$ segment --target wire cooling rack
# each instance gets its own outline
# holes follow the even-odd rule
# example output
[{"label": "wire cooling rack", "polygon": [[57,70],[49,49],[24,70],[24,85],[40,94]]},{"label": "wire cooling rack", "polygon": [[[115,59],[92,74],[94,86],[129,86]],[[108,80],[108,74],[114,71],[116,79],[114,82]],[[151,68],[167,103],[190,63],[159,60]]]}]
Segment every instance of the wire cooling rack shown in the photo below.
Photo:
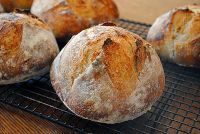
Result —
[{"label": "wire cooling rack", "polygon": [[[148,134],[182,134],[186,133],[195,134],[200,134],[200,70],[192,68],[186,68],[175,65],[167,62],[163,62],[166,78],[166,85],[164,93],[160,99],[154,104],[150,111],[145,114],[137,119],[118,124],[113,125],[109,125],[97,123],[82,119],[76,116],[65,107],[59,99],[53,89],[50,83],[50,79],[48,74],[44,75],[45,76],[35,78],[26,82],[12,85],[2,86],[0,88],[0,101],[20,109],[22,109],[38,116],[72,129],[78,132],[83,133],[97,133],[101,134],[105,133],[128,134],[135,134],[139,133]],[[127,29],[145,38],[148,31],[150,25],[141,23],[124,20],[120,18],[117,22],[118,25]]]}]

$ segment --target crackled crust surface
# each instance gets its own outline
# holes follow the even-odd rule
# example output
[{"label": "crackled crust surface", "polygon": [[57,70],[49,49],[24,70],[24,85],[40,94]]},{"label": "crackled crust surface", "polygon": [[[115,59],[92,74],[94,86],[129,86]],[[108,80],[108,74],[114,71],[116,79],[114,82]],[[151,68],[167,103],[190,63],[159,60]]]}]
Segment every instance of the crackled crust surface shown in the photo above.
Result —
[{"label": "crackled crust surface", "polygon": [[96,26],[83,31],[74,37],[70,41],[54,60],[51,70],[51,80],[54,88],[60,98],[69,109],[79,116],[93,121],[112,124],[121,122],[133,119],[141,115],[151,108],[152,104],[161,96],[164,86],[164,74],[162,66],[158,56],[150,44],[149,44],[140,37],[121,28],[113,26]]},{"label": "crackled crust surface", "polygon": [[189,66],[200,67],[200,7],[198,6],[187,6],[185,7],[179,8],[172,10],[165,14],[159,17],[155,22],[150,29],[148,34],[147,39],[156,49],[160,56],[172,62],[174,62],[180,65]]},{"label": "crackled crust surface", "polygon": [[58,53],[59,52],[57,44],[54,36],[50,29],[42,22],[36,18],[24,14],[12,13],[4,13],[0,15],[0,72],[0,84],[9,84],[24,81],[33,77],[34,76],[42,75],[48,71],[52,62]]},{"label": "crackled crust surface", "polygon": [[32,4],[33,0],[0,0],[0,2],[6,11],[9,12],[13,11],[15,9],[30,9]]},{"label": "crackled crust surface", "polygon": [[64,37],[76,34],[82,30],[87,28],[95,24],[106,21],[111,20],[112,20],[118,17],[118,11],[116,6],[113,2],[112,0],[60,0],[35,0],[31,9],[31,12],[42,19],[43,20],[51,27],[54,33],[57,38],[64,38]]}]

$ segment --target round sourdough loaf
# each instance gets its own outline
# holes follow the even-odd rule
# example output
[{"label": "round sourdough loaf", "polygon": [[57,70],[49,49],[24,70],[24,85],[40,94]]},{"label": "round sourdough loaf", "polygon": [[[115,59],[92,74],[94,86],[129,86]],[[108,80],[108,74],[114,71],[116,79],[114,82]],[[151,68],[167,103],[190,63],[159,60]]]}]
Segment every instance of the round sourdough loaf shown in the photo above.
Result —
[{"label": "round sourdough loaf", "polygon": [[58,39],[63,39],[67,37],[78,33],[82,30],[87,28],[95,24],[97,24],[105,21],[109,21],[114,19],[118,17],[118,11],[116,6],[112,0],[34,0],[33,5],[31,9],[31,12],[35,15],[39,17],[47,23],[52,29],[55,35]]},{"label": "round sourdough loaf", "polygon": [[0,2],[5,10],[8,12],[10,12],[14,10],[15,9],[30,9],[32,4],[33,0],[0,0]]},{"label": "round sourdough loaf", "polygon": [[52,84],[59,97],[68,108],[77,115],[79,116],[93,121],[110,124],[117,123],[133,119],[143,114],[149,110],[156,100],[157,102],[163,91],[165,81],[163,69],[161,62],[155,51],[150,44],[145,41],[139,36],[119,27],[113,26],[109,22],[107,24],[96,26],[83,31],[72,38],[55,59],[52,66],[50,75]]},{"label": "round sourdough loaf", "polygon": [[187,7],[177,8],[172,10],[157,18],[157,19],[154,23],[150,29],[148,34],[147,39],[153,46],[161,57],[167,60],[178,64],[184,66],[196,67],[200,68],[200,7],[198,6],[185,6]]},{"label": "round sourdough loaf", "polygon": [[0,16],[0,74],[0,84],[9,84],[24,81],[29,79],[34,76],[38,76],[48,72],[51,64],[54,59],[59,52],[59,50],[54,36],[52,32],[48,26],[41,21],[34,17],[30,15],[15,13],[2,13]]}]

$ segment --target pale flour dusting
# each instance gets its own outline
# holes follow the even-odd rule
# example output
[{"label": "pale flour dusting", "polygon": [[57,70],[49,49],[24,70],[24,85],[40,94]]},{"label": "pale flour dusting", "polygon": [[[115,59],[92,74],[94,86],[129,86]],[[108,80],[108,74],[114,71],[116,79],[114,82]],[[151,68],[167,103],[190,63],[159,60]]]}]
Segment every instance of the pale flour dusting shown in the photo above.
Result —
[{"label": "pale flour dusting", "polygon": [[[23,31],[22,40],[20,46],[20,50],[16,50],[21,53],[17,53],[23,56],[21,56],[17,55],[22,59],[17,59],[15,55],[6,60],[5,63],[7,66],[16,67],[16,66],[22,69],[23,73],[17,74],[11,78],[4,80],[0,80],[0,85],[5,84],[10,84],[28,80],[29,79],[35,76],[40,76],[49,71],[49,63],[52,59],[49,58],[53,56],[57,56],[56,55],[59,51],[55,38],[52,32],[42,28],[41,27],[26,23],[27,24],[23,24]],[[0,55],[6,53],[7,50],[4,51],[4,47],[3,49],[1,45],[0,54]],[[7,78],[8,76],[6,72],[3,74],[1,71],[1,75]],[[42,65],[43,67],[42,63],[47,64],[41,69],[36,69]],[[34,64],[30,62],[34,62],[35,66],[34,66],[30,68],[29,65],[33,66],[31,65]],[[17,64],[18,60],[22,64]]]},{"label": "pale flour dusting", "polygon": [[96,37],[96,33],[95,35],[93,28],[91,28],[86,31],[87,33],[88,38],[90,39],[94,39]]},{"label": "pale flour dusting", "polygon": [[[136,83],[137,83],[135,90],[131,95],[128,100],[127,103],[128,104],[131,106],[134,106],[134,110],[132,110],[133,114],[132,112],[131,117],[128,115],[124,117],[120,120],[124,120],[124,121],[136,118],[145,113],[150,109],[154,102],[153,102],[143,110],[142,110],[146,104],[145,105],[145,100],[149,94],[149,90],[153,90],[150,88],[154,88],[155,91],[152,92],[156,92],[156,90],[160,90],[159,87],[159,74],[161,74],[162,69],[156,70],[155,69],[158,64],[159,64],[156,56],[154,55],[156,54],[152,54],[151,58],[151,62],[147,59],[145,60],[145,64],[143,69],[139,76],[139,78]],[[155,53],[152,51],[151,49],[151,53]],[[154,81],[150,80],[153,79]]]},{"label": "pale flour dusting", "polygon": [[[25,50],[24,53],[25,58],[26,57],[31,57],[31,56],[30,52],[29,52]],[[27,59],[28,59],[29,58],[27,58]]]},{"label": "pale flour dusting", "polygon": [[8,66],[15,67],[16,66],[15,59],[13,58],[9,58],[11,59],[7,59],[6,63]]},{"label": "pale flour dusting", "polygon": [[[104,81],[108,81],[111,83],[113,82],[109,81],[109,76],[106,77],[106,73],[101,79],[101,82],[95,81],[93,77],[92,78],[92,73],[95,71],[99,72],[104,67],[102,63],[101,65],[97,67],[90,65],[83,74],[79,75],[79,76],[75,81],[72,90],[76,90],[75,89],[79,91],[83,100],[91,100],[96,103],[94,103],[94,108],[93,110],[97,113],[101,113],[105,111],[105,110],[110,111],[112,111],[112,107],[113,107],[111,102],[102,100],[100,96],[100,92],[105,92],[106,87],[110,92],[112,87],[108,87],[109,84]],[[142,71],[140,76],[140,80],[137,81],[137,85],[136,89],[132,94],[128,102],[127,100],[127,105],[134,106],[135,112],[134,110],[130,117],[130,115],[124,116],[120,115],[119,111],[113,111],[112,114],[105,118],[99,119],[98,122],[110,123],[114,123],[128,120],[133,119],[141,115],[146,112],[150,109],[152,104],[142,111],[142,109],[145,105],[144,101],[148,94],[148,90],[152,85],[152,83],[148,83],[151,78],[155,78],[159,77],[155,75],[155,71],[154,69],[157,64],[156,62],[151,62],[151,63],[147,60],[145,61],[144,74]],[[151,57],[153,61],[157,61],[156,57]],[[82,81],[82,77],[84,77],[88,79],[84,81]],[[160,74],[161,70],[155,70],[159,72],[156,74]],[[153,84],[157,89],[158,87],[154,85],[156,84],[154,82]],[[114,93],[110,93],[111,96]],[[131,107],[129,110],[131,111]]]},{"label": "pale flour dusting", "polygon": [[200,8],[197,6],[189,5],[188,8],[190,10],[196,14],[200,13]]},{"label": "pale flour dusting", "polygon": [[[110,90],[111,86],[109,83],[110,83],[108,74],[107,74],[103,71],[104,69],[104,65],[102,64],[95,65],[95,67],[92,63],[83,73],[76,78],[72,87],[72,91],[73,90],[75,89],[79,91],[83,100],[91,100],[96,103],[94,103],[94,108],[93,110],[98,113],[104,112],[102,110],[112,111],[112,105],[110,101],[108,99],[107,101],[103,100],[102,99],[100,95],[103,92],[108,94],[111,96],[113,96],[113,92]],[[101,77],[98,81],[96,79],[95,81],[92,74],[95,72],[102,72],[102,76]],[[84,77],[88,79],[84,81],[82,79]],[[98,59],[99,61],[101,60],[99,59]],[[95,62],[94,60],[93,64]]]},{"label": "pale flour dusting", "polygon": [[23,65],[23,71],[28,71],[28,65],[24,64],[26,65]]},{"label": "pale flour dusting", "polygon": [[43,13],[54,7],[60,3],[63,2],[67,3],[66,2],[66,0],[35,0],[33,3],[31,10],[31,12],[37,16],[39,16]]},{"label": "pale flour dusting", "polygon": [[52,32],[49,31],[32,25],[26,24],[24,24],[23,29],[23,33],[21,45],[22,49],[23,50],[25,55],[27,59],[33,57],[36,59],[39,58],[39,59],[44,57],[45,54],[48,54],[42,49],[40,48],[44,45],[47,45],[45,49],[52,46],[53,48],[58,46],[53,46],[56,44],[57,44],[53,35]]}]

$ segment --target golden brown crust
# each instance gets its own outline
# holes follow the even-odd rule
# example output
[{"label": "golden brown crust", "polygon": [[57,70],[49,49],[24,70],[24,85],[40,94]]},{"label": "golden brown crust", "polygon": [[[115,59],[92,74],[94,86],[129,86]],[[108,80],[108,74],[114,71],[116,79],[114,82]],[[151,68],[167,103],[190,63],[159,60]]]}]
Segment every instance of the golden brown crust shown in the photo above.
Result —
[{"label": "golden brown crust", "polygon": [[9,84],[24,81],[34,76],[42,75],[42,74],[47,72],[50,65],[53,60],[58,52],[58,47],[56,43],[55,39],[51,31],[45,24],[35,18],[24,14],[12,13],[5,13],[0,15],[0,73],[0,84]]},{"label": "golden brown crust", "polygon": [[[116,6],[112,0],[93,0],[95,1],[88,0],[82,1],[84,0],[57,0],[52,3],[49,3],[53,5],[46,5],[50,2],[48,1],[36,0],[33,4],[33,6],[31,10],[32,13],[38,16],[48,24],[52,28],[54,33],[57,38],[63,38],[66,36],[72,35],[76,34],[82,30],[87,28],[95,24],[97,24],[105,21],[112,20],[118,17],[118,11]],[[43,6],[42,8],[41,4],[42,2]]]},{"label": "golden brown crust", "polygon": [[199,46],[200,40],[200,7],[198,6],[188,6],[186,7],[178,8],[171,11],[159,17],[155,22],[150,29],[148,34],[147,39],[156,49],[160,56],[168,60],[178,64],[180,65],[189,66],[200,67],[200,56],[199,58],[200,50],[200,44]]},{"label": "golden brown crust", "polygon": [[121,122],[135,118],[146,112],[161,95],[164,88],[164,72],[160,61],[154,49],[145,41],[140,37],[121,28],[113,26],[103,26],[99,25],[83,31],[72,38],[69,42],[56,58],[52,66],[50,75],[52,84],[58,95],[67,107],[73,112],[79,116],[91,120],[103,123],[107,123],[111,124]]},{"label": "golden brown crust", "polygon": [[136,85],[131,85],[131,87],[127,87],[127,83],[126,83],[123,81],[129,82],[130,80],[135,81],[137,76],[136,75],[134,69],[134,57],[130,57],[129,54],[130,54],[132,50],[131,46],[124,48],[125,47],[113,41],[109,38],[107,39],[106,39],[103,46],[102,47],[104,54],[103,59],[104,65],[105,63],[105,68],[110,78],[110,79],[118,92],[119,97],[122,98],[126,97],[131,94],[132,90],[132,88]]},{"label": "golden brown crust", "polygon": [[14,11],[14,9],[30,9],[32,4],[33,0],[0,0],[0,2],[6,11],[9,12]]}]

